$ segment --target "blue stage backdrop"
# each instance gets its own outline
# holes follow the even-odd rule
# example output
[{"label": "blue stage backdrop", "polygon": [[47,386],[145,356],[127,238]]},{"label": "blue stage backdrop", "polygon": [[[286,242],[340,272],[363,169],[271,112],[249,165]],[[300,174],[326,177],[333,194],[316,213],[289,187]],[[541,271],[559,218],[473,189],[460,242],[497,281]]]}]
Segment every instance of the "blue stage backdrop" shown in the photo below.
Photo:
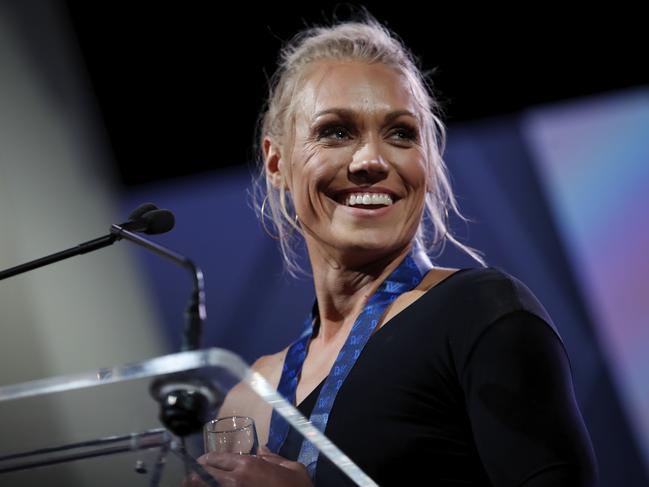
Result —
[{"label": "blue stage backdrop", "polygon": [[[539,298],[554,319],[570,355],[577,396],[597,452],[602,486],[648,486],[649,432],[647,414],[649,374],[647,327],[647,222],[639,208],[649,208],[649,131],[649,90],[588,100],[587,104],[572,102],[495,120],[450,127],[446,157],[461,208],[475,223],[453,222],[460,238],[485,253],[488,263],[520,278]],[[309,281],[295,281],[285,273],[274,241],[265,235],[249,205],[250,175],[246,169],[234,169],[189,179],[132,188],[122,196],[124,213],[145,200],[173,210],[178,220],[175,231],[156,240],[195,260],[205,271],[208,315],[203,345],[229,348],[250,362],[262,354],[276,352],[297,336],[314,297]],[[191,281],[183,272],[156,257],[137,250],[161,312],[161,326],[168,338],[170,352],[178,348]],[[614,271],[629,276],[633,283],[624,301],[608,299],[604,315],[599,307],[608,286],[617,286],[616,281],[607,282],[605,272],[592,272],[595,266],[618,266]],[[627,179],[632,195],[626,194],[627,215],[636,215],[622,228],[612,225],[619,216],[603,211],[588,215],[596,201],[619,205]],[[467,267],[476,264],[450,247],[436,262],[444,266]],[[624,239],[611,239],[616,258],[605,260],[607,248],[602,242],[606,228],[624,233]],[[581,218],[598,220],[598,233],[578,224]],[[624,345],[632,348],[633,369],[625,358]],[[632,316],[633,322],[615,323],[615,319]],[[639,239],[646,246],[624,249]],[[612,164],[602,171],[602,157]],[[635,314],[624,313],[631,305]],[[630,378],[629,370],[641,371]],[[600,123],[591,123],[596,114]]]}]

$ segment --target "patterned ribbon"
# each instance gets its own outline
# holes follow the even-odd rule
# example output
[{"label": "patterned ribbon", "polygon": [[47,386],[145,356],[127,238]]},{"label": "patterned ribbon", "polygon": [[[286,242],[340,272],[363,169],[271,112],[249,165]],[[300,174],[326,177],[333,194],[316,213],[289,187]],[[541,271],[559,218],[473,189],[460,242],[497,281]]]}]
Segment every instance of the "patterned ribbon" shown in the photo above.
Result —
[{"label": "patterned ribbon", "polygon": [[[414,248],[386,279],[371,297],[354,324],[349,335],[338,356],[320,392],[315,406],[309,419],[314,426],[324,432],[330,413],[338,392],[387,308],[399,295],[415,288],[431,268],[428,258],[420,251]],[[290,403],[295,404],[297,384],[306,355],[309,341],[313,333],[313,327],[317,317],[317,305],[313,309],[305,324],[306,330],[288,349],[283,368],[278,390]],[[268,447],[272,451],[278,454],[288,434],[289,424],[274,411],[271,418]],[[312,480],[314,478],[319,451],[309,441],[303,441],[298,460],[306,466]]]}]

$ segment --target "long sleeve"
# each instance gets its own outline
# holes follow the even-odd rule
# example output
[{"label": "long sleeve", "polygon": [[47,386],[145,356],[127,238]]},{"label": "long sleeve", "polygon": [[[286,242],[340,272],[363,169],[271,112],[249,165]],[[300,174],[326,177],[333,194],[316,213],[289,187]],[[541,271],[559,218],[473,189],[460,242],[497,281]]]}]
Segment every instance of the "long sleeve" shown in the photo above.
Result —
[{"label": "long sleeve", "polygon": [[472,345],[461,370],[459,371],[472,429],[480,458],[493,484],[499,487],[519,486],[526,487],[589,487],[597,485],[596,463],[589,436],[575,400],[569,363],[564,347],[554,330],[542,319],[526,311],[515,311],[502,317],[485,328]]}]

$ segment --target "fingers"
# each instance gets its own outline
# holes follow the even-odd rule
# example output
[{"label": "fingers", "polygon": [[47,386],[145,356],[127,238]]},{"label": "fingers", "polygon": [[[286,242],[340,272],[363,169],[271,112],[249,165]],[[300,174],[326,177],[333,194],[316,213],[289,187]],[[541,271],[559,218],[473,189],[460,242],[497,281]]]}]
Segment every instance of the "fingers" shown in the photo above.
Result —
[{"label": "fingers", "polygon": [[286,460],[285,458],[272,452],[265,446],[259,446],[257,456],[271,463],[277,464],[281,464],[281,462]]},{"label": "fingers", "polygon": [[192,473],[187,477],[185,478],[183,482],[182,487],[208,487],[208,484],[203,481],[198,474],[194,473]]},{"label": "fingers", "polygon": [[260,446],[258,449],[258,457],[270,463],[278,465],[282,465],[286,462],[291,462],[283,457],[279,455],[274,453],[269,449],[265,446]]},{"label": "fingers", "polygon": [[[203,470],[211,477],[219,482],[219,484],[223,487],[234,485],[231,471],[223,471],[206,465],[202,465]],[[208,487],[210,484],[201,479],[201,477],[198,472],[192,472],[183,481],[182,487]]]},{"label": "fingers", "polygon": [[[263,485],[267,487],[276,486],[312,486],[306,468],[301,463],[292,461],[271,452],[266,447],[260,447],[257,456],[251,456],[211,452],[200,457],[197,460],[209,475],[215,478],[219,483],[225,487],[237,485]],[[194,473],[187,478],[182,487],[204,487],[205,483],[199,479],[198,475]]]},{"label": "fingers", "polygon": [[229,453],[210,452],[203,455],[196,460],[205,467],[210,467],[225,471],[230,471],[234,470],[239,466],[244,464],[248,459],[245,455],[241,455]]},{"label": "fingers", "polygon": [[272,452],[265,446],[260,446],[258,450],[258,456],[268,462],[277,465],[281,466],[294,471],[306,472],[306,469],[302,463],[294,461],[289,460],[283,457]]},{"label": "fingers", "polygon": [[203,482],[200,478],[198,474],[194,473],[192,473],[183,480],[182,487],[206,487],[207,484]]}]

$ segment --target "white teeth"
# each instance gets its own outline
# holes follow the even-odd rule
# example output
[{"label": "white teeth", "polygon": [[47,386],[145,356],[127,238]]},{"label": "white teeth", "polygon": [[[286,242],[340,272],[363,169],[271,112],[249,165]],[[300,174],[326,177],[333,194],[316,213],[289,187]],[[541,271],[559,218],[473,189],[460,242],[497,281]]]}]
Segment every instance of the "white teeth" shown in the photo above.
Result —
[{"label": "white teeth", "polygon": [[388,206],[393,204],[393,201],[390,195],[383,193],[359,193],[355,194],[352,194],[347,197],[346,203],[348,206],[363,205],[383,205]]}]

